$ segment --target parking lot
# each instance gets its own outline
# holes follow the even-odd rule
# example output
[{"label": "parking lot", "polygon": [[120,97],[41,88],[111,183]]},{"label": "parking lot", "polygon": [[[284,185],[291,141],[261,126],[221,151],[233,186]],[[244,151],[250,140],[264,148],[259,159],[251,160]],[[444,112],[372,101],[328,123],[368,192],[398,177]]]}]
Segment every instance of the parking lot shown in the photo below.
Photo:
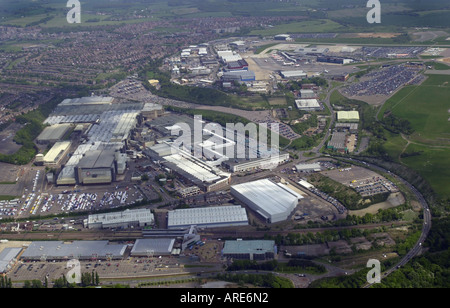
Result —
[{"label": "parking lot", "polygon": [[398,189],[393,183],[382,176],[374,172],[364,168],[356,166],[353,166],[349,168],[331,170],[320,172],[324,175],[346,186],[354,188],[360,195],[364,197],[389,192],[397,192]]},{"label": "parking lot", "polygon": [[414,67],[402,64],[382,68],[369,73],[362,78],[360,82],[351,85],[345,88],[342,92],[345,95],[351,97],[360,97],[364,96],[368,97],[377,95],[382,96],[390,96],[399,88],[410,83],[419,83],[423,80],[418,75],[422,68],[421,66]]}]

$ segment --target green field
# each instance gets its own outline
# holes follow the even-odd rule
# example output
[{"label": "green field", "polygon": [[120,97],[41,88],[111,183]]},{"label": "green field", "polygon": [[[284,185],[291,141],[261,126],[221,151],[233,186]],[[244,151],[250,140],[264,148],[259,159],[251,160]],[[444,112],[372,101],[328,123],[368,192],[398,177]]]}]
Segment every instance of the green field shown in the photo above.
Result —
[{"label": "green field", "polygon": [[445,197],[450,197],[450,185],[448,185],[450,177],[450,93],[450,75],[430,75],[426,81],[420,86],[410,86],[403,89],[386,102],[378,116],[381,120],[385,111],[391,111],[394,116],[410,121],[415,133],[404,138],[397,134],[388,133],[384,147],[386,151],[392,158],[417,171],[425,178],[439,195]]},{"label": "green field", "polygon": [[421,143],[433,145],[450,145],[450,121],[447,120],[450,118],[449,108],[450,109],[449,99],[450,95],[450,75],[430,75],[428,79],[420,86],[411,86],[403,89],[386,102],[379,114],[379,120],[383,117],[384,112],[390,111],[399,118],[408,119],[411,123],[415,133],[410,136],[411,140]]}]

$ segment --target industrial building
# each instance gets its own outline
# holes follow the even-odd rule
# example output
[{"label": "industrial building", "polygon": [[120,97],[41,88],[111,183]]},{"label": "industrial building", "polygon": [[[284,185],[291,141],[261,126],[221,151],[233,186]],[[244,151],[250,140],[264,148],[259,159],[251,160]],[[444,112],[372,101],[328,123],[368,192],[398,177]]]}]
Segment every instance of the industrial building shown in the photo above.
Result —
[{"label": "industrial building", "polygon": [[147,239],[137,239],[132,248],[130,255],[133,257],[143,257],[164,256],[171,255],[174,249],[175,239],[173,238],[149,238]]},{"label": "industrial building", "polygon": [[245,59],[237,61],[232,62],[228,62],[226,69],[228,71],[244,70],[248,70],[249,65]]},{"label": "industrial building", "polygon": [[181,176],[183,178],[196,185],[206,192],[223,189],[227,187],[231,178],[231,174],[224,172],[217,168],[209,165],[203,161],[185,152],[181,151],[177,154],[164,157],[165,161],[161,163],[167,168]]},{"label": "industrial building", "polygon": [[68,154],[69,151],[71,146],[71,142],[69,141],[63,141],[61,142],[57,142],[48,152],[44,157],[43,160],[43,165],[47,167],[53,168],[59,166],[64,157]]},{"label": "industrial building", "polygon": [[277,254],[277,247],[275,241],[269,240],[237,240],[235,241],[225,241],[224,247],[222,251],[222,256],[228,258],[250,260],[265,260],[274,259]]},{"label": "industrial building", "polygon": [[335,124],[335,128],[336,130],[345,132],[347,131],[353,134],[358,133],[358,129],[359,125],[358,123],[347,123],[343,122],[345,123],[337,123]]},{"label": "industrial building", "polygon": [[299,110],[306,111],[317,111],[322,110],[322,107],[317,99],[313,98],[308,98],[306,99],[301,99],[295,100],[296,105]]},{"label": "industrial building", "polygon": [[[84,140],[71,155],[69,160],[64,164],[64,168],[58,173],[56,185],[97,184],[111,183],[116,180],[116,175],[125,173],[127,165],[127,158],[121,153],[126,146],[131,134],[139,123],[141,114],[145,107],[144,103],[129,102],[123,103],[116,102],[114,98],[92,97],[64,100],[44,122],[53,125],[69,125],[85,123],[88,128],[83,133]],[[162,111],[157,105],[149,104],[143,114],[148,117],[158,116]]]},{"label": "industrial building", "polygon": [[230,50],[226,50],[222,51],[219,51],[217,52],[218,56],[224,64],[231,63],[229,62],[234,62],[242,60],[242,57],[234,52]]},{"label": "industrial building", "polygon": [[143,227],[148,226],[154,225],[155,221],[154,216],[149,209],[128,210],[129,209],[122,212],[106,213],[89,215],[87,219],[84,220],[84,226],[89,229],[119,228]]},{"label": "industrial building", "polygon": [[317,58],[317,62],[327,63],[334,64],[348,64],[353,62],[353,60],[351,59],[335,57],[319,56]]},{"label": "industrial building", "polygon": [[277,157],[273,157],[252,159],[248,160],[249,159],[241,159],[229,160],[222,163],[223,166],[233,173],[242,172],[246,172],[258,170],[265,168],[271,165],[275,167],[289,161],[290,158],[289,153],[280,153]]},{"label": "industrial building", "polygon": [[39,136],[37,137],[36,142],[39,144],[49,144],[57,142],[63,140],[63,139],[70,131],[73,127],[71,124],[56,124],[45,128]]},{"label": "industrial building", "polygon": [[319,163],[313,163],[311,164],[300,164],[296,165],[296,170],[299,172],[319,172],[321,171],[321,167]]},{"label": "industrial building", "polygon": [[205,228],[241,226],[248,225],[248,217],[245,208],[238,206],[221,206],[217,207],[198,208],[184,209],[180,209],[168,212],[168,229],[188,227],[195,225],[195,226]]},{"label": "industrial building", "polygon": [[307,78],[307,74],[303,71],[302,70],[299,70],[295,71],[281,71],[280,74],[282,78],[289,79],[303,79]]},{"label": "industrial building", "polygon": [[300,92],[300,97],[303,99],[316,99],[318,98],[316,93],[312,90],[308,89],[301,89]]},{"label": "industrial building", "polygon": [[295,192],[286,185],[279,183],[275,183],[267,179],[252,182],[231,186],[231,193],[236,199],[242,202],[264,218],[267,223],[274,223],[286,220],[298,204],[299,200],[303,198],[301,195]]},{"label": "industrial building", "polygon": [[321,55],[329,52],[329,48],[308,47],[300,47],[294,51],[295,54],[304,55]]},{"label": "industrial building", "polygon": [[69,243],[61,241],[35,241],[30,244],[21,255],[20,259],[27,261],[38,261],[61,260],[66,260],[75,259],[82,260],[99,259],[103,260],[112,259],[123,259],[127,246],[123,244],[110,244],[109,241],[76,241]]},{"label": "industrial building", "polygon": [[336,151],[344,153],[348,152],[347,143],[347,134],[344,132],[334,132],[331,139],[328,143],[327,148]]},{"label": "industrial building", "polygon": [[256,76],[254,72],[250,70],[242,70],[238,71],[234,71],[224,72],[222,78],[224,82],[229,82],[233,81],[240,82],[245,82],[254,81],[256,80]]},{"label": "industrial building", "polygon": [[338,122],[343,122],[358,123],[360,120],[359,112],[357,111],[338,111],[337,114],[337,118]]},{"label": "industrial building", "polygon": [[108,184],[114,182],[116,179],[117,171],[116,173],[115,158],[115,151],[111,150],[101,149],[103,150],[97,150],[86,153],[75,168],[75,176],[78,183],[83,185],[96,184]]},{"label": "industrial building", "polygon": [[8,248],[4,248],[0,254],[0,274],[3,274],[8,272],[14,265],[17,261],[17,259],[19,255],[23,248],[19,248],[7,247]]}]

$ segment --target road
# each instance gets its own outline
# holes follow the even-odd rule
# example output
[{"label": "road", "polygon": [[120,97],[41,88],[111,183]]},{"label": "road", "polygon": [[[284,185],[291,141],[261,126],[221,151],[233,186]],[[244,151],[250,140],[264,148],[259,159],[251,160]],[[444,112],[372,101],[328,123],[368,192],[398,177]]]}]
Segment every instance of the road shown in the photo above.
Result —
[{"label": "road", "polygon": [[[415,187],[405,180],[397,175],[383,168],[376,165],[349,158],[349,160],[365,165],[378,171],[391,174],[395,178],[400,181],[411,190],[423,208],[423,225],[421,235],[413,248],[394,266],[388,270],[381,274],[382,279],[385,278],[409,262],[413,258],[418,255],[422,252],[422,246],[427,237],[429,232],[431,228],[431,218],[432,218],[429,206],[423,196]],[[370,287],[372,284],[368,283],[362,287],[366,288]]]}]

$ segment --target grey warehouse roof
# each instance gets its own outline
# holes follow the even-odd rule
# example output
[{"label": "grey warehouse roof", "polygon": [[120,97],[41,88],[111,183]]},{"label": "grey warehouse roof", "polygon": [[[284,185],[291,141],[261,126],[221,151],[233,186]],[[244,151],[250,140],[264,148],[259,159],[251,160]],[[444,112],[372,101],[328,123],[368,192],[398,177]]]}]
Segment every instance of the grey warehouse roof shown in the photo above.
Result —
[{"label": "grey warehouse roof", "polygon": [[246,210],[240,206],[221,206],[217,207],[200,208],[186,209],[181,209],[168,212],[168,228],[181,227],[195,225],[202,227],[226,226],[235,225],[248,225],[248,219]]},{"label": "grey warehouse roof", "polygon": [[132,222],[137,221],[141,224],[150,223],[154,223],[154,216],[149,209],[138,209],[136,210],[126,210],[122,212],[115,212],[111,213],[97,214],[89,215],[88,220],[88,224],[92,224],[101,223],[104,225]]},{"label": "grey warehouse roof", "polygon": [[115,151],[113,150],[94,150],[96,151],[89,152],[85,154],[85,155],[80,161],[78,165],[79,168],[83,169],[106,168],[110,168],[114,162],[115,158]]},{"label": "grey warehouse roof", "polygon": [[223,254],[260,254],[268,252],[275,253],[275,241],[271,240],[254,240],[248,241],[238,240],[236,241],[226,241],[223,250]]},{"label": "grey warehouse roof", "polygon": [[175,239],[171,238],[154,238],[150,239],[137,239],[131,251],[131,256],[146,256],[152,253],[155,255],[164,255],[171,254],[175,241]]},{"label": "grey warehouse roof", "polygon": [[111,244],[107,241],[75,241],[68,244],[61,241],[35,241],[37,242],[32,242],[22,255],[21,258],[26,259],[39,259],[44,256],[48,259],[59,259],[82,258],[88,258],[95,255],[98,257],[106,257],[110,256],[114,258],[122,258],[126,249],[126,245],[116,244]]}]

